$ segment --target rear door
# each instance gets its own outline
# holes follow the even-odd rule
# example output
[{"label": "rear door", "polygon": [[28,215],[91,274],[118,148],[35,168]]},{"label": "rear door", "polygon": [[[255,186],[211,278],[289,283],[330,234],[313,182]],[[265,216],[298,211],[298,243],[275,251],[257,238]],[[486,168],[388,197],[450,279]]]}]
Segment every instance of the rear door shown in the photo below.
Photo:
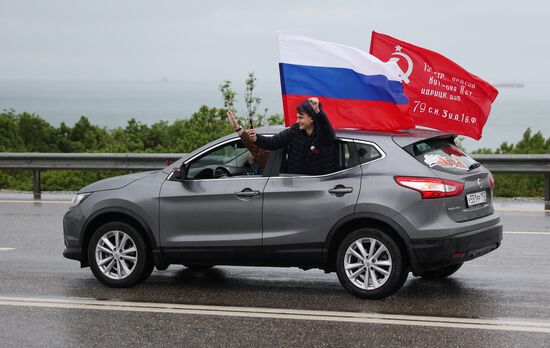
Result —
[{"label": "rear door", "polygon": [[464,183],[464,191],[462,195],[446,198],[447,210],[449,217],[456,222],[471,220],[491,214],[493,212],[492,199],[492,190],[490,176],[490,172],[456,146],[454,144],[452,136],[447,138],[428,139],[417,142],[411,145],[407,146],[406,150],[412,155],[421,163],[431,169],[435,176],[444,179],[459,181]]},{"label": "rear door", "polygon": [[263,248],[265,260],[269,264],[303,266],[319,266],[322,262],[322,254],[325,241],[328,234],[332,227],[342,218],[353,213],[356,205],[361,183],[361,166],[351,164],[356,162],[353,142],[349,140],[341,142],[338,149],[340,170],[335,173],[317,176],[295,175],[283,173],[270,177],[264,191],[263,222]]}]

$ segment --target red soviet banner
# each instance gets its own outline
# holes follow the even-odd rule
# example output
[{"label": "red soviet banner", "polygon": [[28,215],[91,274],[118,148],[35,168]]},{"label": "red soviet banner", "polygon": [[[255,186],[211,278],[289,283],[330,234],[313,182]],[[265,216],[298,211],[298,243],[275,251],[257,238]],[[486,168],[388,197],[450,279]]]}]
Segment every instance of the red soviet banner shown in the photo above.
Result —
[{"label": "red soviet banner", "polygon": [[401,76],[405,94],[409,99],[410,105],[409,112],[415,124],[468,136],[479,140],[491,109],[491,105],[499,93],[492,85],[467,71],[449,59],[437,53],[399,40],[384,34],[373,32],[371,42],[370,53],[383,61],[395,60],[398,64],[402,71]]}]

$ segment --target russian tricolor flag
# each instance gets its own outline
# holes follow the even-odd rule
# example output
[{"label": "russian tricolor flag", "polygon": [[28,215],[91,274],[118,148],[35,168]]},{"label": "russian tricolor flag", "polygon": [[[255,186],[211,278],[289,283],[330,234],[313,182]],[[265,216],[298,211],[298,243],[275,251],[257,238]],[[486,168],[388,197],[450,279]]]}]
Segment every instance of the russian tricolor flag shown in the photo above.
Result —
[{"label": "russian tricolor flag", "polygon": [[288,127],[296,122],[296,106],[311,96],[319,97],[324,109],[334,128],[355,128],[371,130],[393,130],[414,128],[414,124],[408,113],[408,100],[404,93],[399,73],[401,72],[396,62],[384,62],[364,51],[344,45],[312,39],[303,36],[278,33],[278,38],[280,62],[279,66],[285,119],[285,123]]}]

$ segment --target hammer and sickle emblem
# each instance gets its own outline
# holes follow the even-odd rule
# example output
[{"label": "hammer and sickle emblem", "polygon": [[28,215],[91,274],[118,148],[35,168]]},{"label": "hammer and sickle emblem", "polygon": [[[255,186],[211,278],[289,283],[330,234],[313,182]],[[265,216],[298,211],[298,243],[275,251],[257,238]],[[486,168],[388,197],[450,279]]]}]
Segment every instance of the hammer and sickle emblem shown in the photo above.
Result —
[{"label": "hammer and sickle emblem", "polygon": [[[405,72],[404,73],[400,66],[399,69],[400,71],[399,76],[403,82],[408,83],[410,82],[409,77],[411,75],[413,68],[413,63],[411,58],[406,54],[399,51],[397,52],[392,53],[392,56],[399,56],[403,58],[404,58],[407,63],[407,68]],[[393,62],[397,63],[400,59],[399,57],[391,57],[388,62]]]}]

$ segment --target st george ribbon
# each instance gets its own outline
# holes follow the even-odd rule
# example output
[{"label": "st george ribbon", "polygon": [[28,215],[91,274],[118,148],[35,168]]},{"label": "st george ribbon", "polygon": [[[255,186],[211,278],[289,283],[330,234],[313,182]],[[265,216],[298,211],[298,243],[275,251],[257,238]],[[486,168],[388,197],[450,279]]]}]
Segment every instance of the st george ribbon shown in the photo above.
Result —
[{"label": "st george ribbon", "polygon": [[278,33],[279,64],[285,122],[288,127],[296,122],[296,107],[307,98],[314,96],[319,97],[324,109],[334,128],[353,128],[369,130],[394,130],[414,128],[414,124],[408,112],[409,102],[404,90],[400,75],[402,71],[395,61],[384,62],[370,54],[359,49],[335,43],[317,40],[302,36],[283,33]]},{"label": "st george ribbon", "polygon": [[453,133],[465,135],[479,140],[491,109],[491,105],[499,93],[492,85],[464,69],[454,62],[438,53],[414,45],[377,32],[373,32],[371,42],[370,53],[384,61],[395,62],[399,64],[401,70],[400,75],[404,85],[404,91],[410,102],[409,112],[415,124]]}]

